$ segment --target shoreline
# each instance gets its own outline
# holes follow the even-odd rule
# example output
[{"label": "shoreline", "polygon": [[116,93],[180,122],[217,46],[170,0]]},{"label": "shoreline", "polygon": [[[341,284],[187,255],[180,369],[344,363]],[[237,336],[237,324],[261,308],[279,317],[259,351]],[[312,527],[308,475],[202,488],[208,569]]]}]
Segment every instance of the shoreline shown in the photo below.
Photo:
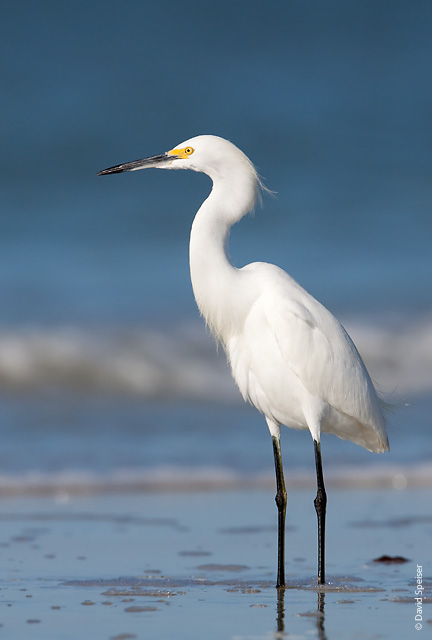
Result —
[{"label": "shoreline", "polygon": [[[170,638],[183,639],[271,638],[283,630],[304,639],[315,633],[320,638],[370,637],[372,631],[381,638],[409,637],[414,630],[416,566],[422,565],[424,586],[423,611],[424,625],[432,616],[430,604],[431,566],[426,550],[430,545],[432,518],[424,511],[430,495],[427,489],[348,491],[335,488],[328,492],[327,561],[328,585],[323,589],[316,586],[316,518],[313,506],[314,490],[289,490],[287,518],[287,587],[282,598],[274,587],[276,566],[276,512],[272,489],[201,492],[106,494],[70,498],[66,504],[49,497],[0,499],[0,548],[4,570],[0,586],[0,597],[3,605],[0,621],[9,640],[25,637],[52,640],[80,637],[85,629],[94,638]],[[406,557],[407,562],[400,564],[375,563],[375,559],[383,555]]]},{"label": "shoreline", "polygon": [[[28,471],[21,474],[1,474],[0,479],[0,499],[17,499],[23,497],[34,498],[53,497],[62,503],[76,497],[106,495],[199,492],[272,490],[275,485],[274,471],[258,473],[238,473],[231,469],[204,466],[193,468],[184,468],[164,465],[156,468],[131,470],[127,469],[98,474],[87,471],[74,471],[54,472]],[[357,464],[325,469],[325,486],[330,489],[355,491],[400,490],[424,489],[432,486],[432,468],[426,461],[420,464],[384,464],[372,466]],[[300,468],[296,470],[289,469],[284,472],[287,489],[295,491],[314,488],[316,484],[315,474],[309,470]]]}]

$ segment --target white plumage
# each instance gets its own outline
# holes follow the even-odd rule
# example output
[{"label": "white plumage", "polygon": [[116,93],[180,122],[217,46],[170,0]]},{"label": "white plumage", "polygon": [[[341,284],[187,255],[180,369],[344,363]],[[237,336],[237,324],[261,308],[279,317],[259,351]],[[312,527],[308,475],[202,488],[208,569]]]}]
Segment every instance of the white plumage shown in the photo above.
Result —
[{"label": "white plumage", "polygon": [[179,147],[193,146],[197,155],[191,168],[208,173],[214,182],[213,190],[196,215],[192,228],[190,244],[190,259],[192,283],[198,307],[215,335],[225,347],[233,375],[243,396],[265,415],[273,436],[281,423],[293,428],[310,430],[314,439],[320,441],[320,431],[333,433],[377,453],[388,449],[385,423],[378,397],[365,367],[354,345],[345,330],[332,314],[301,287],[293,278],[276,266],[265,263],[252,263],[240,269],[233,267],[228,258],[226,249],[230,227],[254,206],[259,187],[259,179],[252,165],[243,153],[228,141],[210,136],[201,136],[182,143]]},{"label": "white plumage", "polygon": [[321,432],[329,432],[360,445],[373,452],[389,450],[388,440],[380,401],[359,353],[345,330],[332,314],[279,267],[265,263],[253,263],[238,269],[231,264],[227,254],[227,246],[230,228],[254,207],[261,183],[251,161],[234,144],[215,136],[199,136],[189,139],[165,154],[106,169],[102,174],[154,167],[169,169],[190,169],[206,173],[213,181],[213,190],[197,212],[192,226],[190,242],[190,260],[191,278],[197,305],[214,335],[226,351],[234,378],[244,398],[253,404],[265,417],[273,439],[278,492],[276,497],[279,513],[279,545],[278,586],[284,586],[284,532],[286,496],[280,451],[280,425],[298,429],[309,429],[314,441],[317,470],[318,490],[315,502],[319,528],[319,581],[324,583],[324,529],[326,496],[322,476],[320,442]]}]

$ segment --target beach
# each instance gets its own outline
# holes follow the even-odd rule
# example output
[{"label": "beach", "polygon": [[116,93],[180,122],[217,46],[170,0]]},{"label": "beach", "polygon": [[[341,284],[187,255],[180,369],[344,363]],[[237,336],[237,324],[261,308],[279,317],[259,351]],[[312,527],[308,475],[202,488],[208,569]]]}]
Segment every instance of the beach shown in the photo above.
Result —
[{"label": "beach", "polygon": [[[308,638],[407,638],[416,636],[416,566],[421,565],[424,591],[422,621],[424,634],[430,634],[432,615],[430,604],[432,518],[427,509],[431,488],[367,490],[345,490],[329,487],[327,530],[327,585],[318,589],[316,582],[316,520],[313,505],[313,489],[288,489],[287,546],[287,588],[282,595],[275,589],[276,553],[276,514],[272,489],[152,492],[3,499],[0,506],[2,573],[0,597],[2,601],[1,632],[10,640],[26,637],[59,640],[79,637],[122,640],[133,638],[219,639]],[[399,557],[407,561],[394,563],[373,562],[382,556]]]},{"label": "beach", "polygon": [[[1,198],[0,263],[0,639],[204,640],[308,640],[421,639],[430,634],[432,439],[432,292],[430,130],[432,83],[426,81],[432,55],[432,2],[303,2],[158,2],[95,0],[91,3],[23,2],[2,4]],[[317,589],[316,483],[313,444],[309,432],[282,429],[282,451],[288,494],[286,545],[287,589],[276,591],[277,521],[272,443],[263,416],[242,401],[221,347],[217,348],[196,308],[189,272],[188,244],[193,217],[212,188],[208,176],[187,171],[139,171],[101,179],[96,174],[106,167],[161,153],[200,133],[228,138],[250,158],[263,181],[262,205],[232,228],[228,252],[235,267],[266,261],[282,268],[340,319],[358,349],[384,403],[391,451],[380,456],[324,433],[322,440],[323,471],[327,490],[327,585]]]}]

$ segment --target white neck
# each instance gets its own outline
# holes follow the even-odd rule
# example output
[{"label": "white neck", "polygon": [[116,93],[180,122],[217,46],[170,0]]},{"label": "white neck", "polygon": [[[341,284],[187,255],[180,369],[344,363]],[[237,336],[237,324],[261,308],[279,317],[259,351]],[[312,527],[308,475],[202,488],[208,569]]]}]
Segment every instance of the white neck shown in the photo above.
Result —
[{"label": "white neck", "polygon": [[241,328],[244,313],[247,306],[239,303],[242,296],[241,272],[231,264],[227,254],[227,245],[231,226],[247,213],[254,205],[258,183],[255,175],[251,175],[250,171],[245,171],[236,176],[230,176],[230,181],[213,177],[213,187],[212,192],[197,212],[192,226],[190,240],[190,265],[192,285],[198,307],[216,338],[225,344],[229,336]]}]

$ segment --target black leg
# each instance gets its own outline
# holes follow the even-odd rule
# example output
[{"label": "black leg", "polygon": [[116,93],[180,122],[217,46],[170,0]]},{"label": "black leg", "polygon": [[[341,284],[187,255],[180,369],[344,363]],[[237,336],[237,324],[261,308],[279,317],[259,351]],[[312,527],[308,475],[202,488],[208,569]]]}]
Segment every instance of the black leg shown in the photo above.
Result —
[{"label": "black leg", "polygon": [[314,503],[318,520],[318,584],[325,584],[325,522],[327,498],[324,485],[322,466],[320,443],[314,440],[317,483],[317,494]]},{"label": "black leg", "polygon": [[277,491],[275,499],[278,510],[278,566],[277,583],[276,587],[280,588],[285,586],[285,520],[286,514],[287,496],[284,479],[280,443],[280,439],[274,436],[272,437],[275,465]]}]

